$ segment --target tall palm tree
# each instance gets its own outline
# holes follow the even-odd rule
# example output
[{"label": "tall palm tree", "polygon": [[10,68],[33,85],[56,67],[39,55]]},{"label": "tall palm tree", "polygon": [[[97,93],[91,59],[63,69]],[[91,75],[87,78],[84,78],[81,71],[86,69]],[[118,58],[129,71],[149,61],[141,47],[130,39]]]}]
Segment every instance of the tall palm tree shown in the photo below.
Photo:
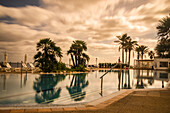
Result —
[{"label": "tall palm tree", "polygon": [[155,53],[153,51],[149,51],[148,54],[150,57],[150,59],[153,59]]},{"label": "tall palm tree", "polygon": [[119,40],[119,45],[120,43],[119,49],[122,49],[122,61],[124,64],[124,51],[126,44],[127,40],[131,37],[126,35],[128,34],[126,33],[121,36],[117,36],[117,37]]},{"label": "tall palm tree", "polygon": [[142,45],[140,46],[139,46],[141,53],[141,58],[143,61],[143,55],[148,52],[148,47],[143,45]]},{"label": "tall palm tree", "polygon": [[131,53],[131,52],[134,48],[136,44],[137,46],[137,41],[132,41],[131,37],[127,42],[127,48],[129,52],[129,58],[128,65],[130,66]]}]

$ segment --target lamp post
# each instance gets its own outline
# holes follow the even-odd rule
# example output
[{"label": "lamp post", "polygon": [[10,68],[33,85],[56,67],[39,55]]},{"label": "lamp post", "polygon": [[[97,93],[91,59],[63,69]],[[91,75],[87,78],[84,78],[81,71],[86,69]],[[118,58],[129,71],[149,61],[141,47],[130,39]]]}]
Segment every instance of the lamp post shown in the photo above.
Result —
[{"label": "lamp post", "polygon": [[3,65],[7,66],[7,61],[8,55],[5,51],[4,56],[4,61]]},{"label": "lamp post", "polygon": [[96,60],[96,69],[98,67],[97,64],[97,57]]}]

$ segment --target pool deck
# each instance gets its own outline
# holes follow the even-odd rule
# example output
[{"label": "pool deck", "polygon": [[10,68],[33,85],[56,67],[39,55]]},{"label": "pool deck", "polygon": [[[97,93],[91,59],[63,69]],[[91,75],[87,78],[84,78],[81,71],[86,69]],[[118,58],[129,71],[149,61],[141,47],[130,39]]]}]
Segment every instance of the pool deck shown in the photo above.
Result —
[{"label": "pool deck", "polygon": [[53,112],[51,113],[59,112],[66,113],[64,112],[79,113],[79,112],[84,113],[90,112],[93,113],[106,113],[104,112],[111,113],[170,113],[170,89],[166,88],[164,89],[140,89],[122,90],[118,92],[96,100],[83,105],[71,106],[60,106],[46,107],[42,107],[34,108],[36,107],[31,108],[31,107],[20,108],[16,108],[0,109],[0,113],[36,113]]}]

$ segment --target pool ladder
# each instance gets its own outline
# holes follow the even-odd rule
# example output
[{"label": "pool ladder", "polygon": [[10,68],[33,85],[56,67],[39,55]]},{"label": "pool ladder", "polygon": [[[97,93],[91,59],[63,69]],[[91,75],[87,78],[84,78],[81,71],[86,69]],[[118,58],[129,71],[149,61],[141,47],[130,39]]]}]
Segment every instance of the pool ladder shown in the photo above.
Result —
[{"label": "pool ladder", "polygon": [[106,73],[105,73],[100,77],[101,81],[101,93],[99,93],[102,97],[103,95],[103,77],[109,72],[113,69],[120,64],[120,68],[122,69],[122,67],[121,63],[117,63],[117,64],[111,67],[110,70],[106,71]]}]

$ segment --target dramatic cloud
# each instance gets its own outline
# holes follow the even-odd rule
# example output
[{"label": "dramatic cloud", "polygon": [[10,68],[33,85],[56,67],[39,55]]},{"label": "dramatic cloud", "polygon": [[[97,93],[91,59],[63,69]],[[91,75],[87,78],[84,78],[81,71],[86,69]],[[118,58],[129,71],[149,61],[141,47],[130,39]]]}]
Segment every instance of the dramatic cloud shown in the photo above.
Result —
[{"label": "dramatic cloud", "polygon": [[56,45],[61,47],[64,54],[63,61],[68,64],[68,57],[66,53],[70,46],[73,40],[83,40],[87,42],[88,48],[87,52],[91,58],[90,63],[95,63],[95,58],[98,58],[99,62],[116,62],[120,56],[120,52],[118,50],[119,45],[113,42],[117,40],[116,36],[124,33],[128,33],[132,39],[138,41],[139,44],[143,44],[148,46],[152,51],[156,45],[157,41],[156,35],[157,31],[156,28],[158,21],[163,17],[167,16],[170,12],[170,4],[169,0],[129,0],[62,0],[37,0],[36,2],[32,0],[28,1],[24,0],[11,0],[14,2],[9,2],[2,0],[0,4],[0,60],[3,61],[3,53],[6,51],[9,55],[9,61],[20,61],[24,59],[24,54],[28,53],[28,60],[33,61],[33,57],[36,52],[36,44],[40,39],[45,38],[50,38],[55,41]]}]

